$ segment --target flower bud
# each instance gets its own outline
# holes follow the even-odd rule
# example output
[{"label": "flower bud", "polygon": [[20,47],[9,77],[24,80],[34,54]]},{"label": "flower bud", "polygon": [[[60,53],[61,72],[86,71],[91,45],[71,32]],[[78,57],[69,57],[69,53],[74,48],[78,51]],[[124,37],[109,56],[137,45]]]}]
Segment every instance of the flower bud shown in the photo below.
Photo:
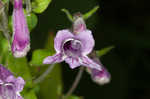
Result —
[{"label": "flower bud", "polygon": [[103,85],[110,82],[110,75],[106,69],[104,68],[103,67],[101,71],[94,69],[92,69],[92,72],[91,76],[94,82],[96,82],[98,84]]},{"label": "flower bud", "polygon": [[13,40],[11,49],[14,56],[17,57],[22,57],[26,56],[27,53],[30,49],[30,39],[28,27],[27,25],[25,16],[23,10],[22,4],[22,0],[14,0],[14,4],[13,15]]},{"label": "flower bud", "polygon": [[85,30],[86,30],[86,25],[84,19],[82,17],[81,13],[76,13],[74,16],[73,29],[73,33],[77,34]]},{"label": "flower bud", "polygon": [[89,68],[87,69],[88,71],[91,75],[92,80],[97,83],[97,84],[102,85],[106,84],[110,82],[111,77],[109,73],[106,68],[102,65],[99,59],[96,55],[97,54],[93,52],[90,54],[90,58],[94,60],[93,61],[97,63],[97,65],[98,63],[100,67],[101,65],[101,70],[93,69]]}]

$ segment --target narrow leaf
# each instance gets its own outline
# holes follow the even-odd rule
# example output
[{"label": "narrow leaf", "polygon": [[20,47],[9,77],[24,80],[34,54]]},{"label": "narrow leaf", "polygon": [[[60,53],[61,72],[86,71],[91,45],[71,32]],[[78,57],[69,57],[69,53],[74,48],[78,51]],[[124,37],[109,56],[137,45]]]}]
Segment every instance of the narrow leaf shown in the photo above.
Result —
[{"label": "narrow leaf", "polygon": [[95,6],[93,9],[83,15],[83,19],[85,19],[85,20],[92,16],[97,10],[98,10],[99,6]]}]

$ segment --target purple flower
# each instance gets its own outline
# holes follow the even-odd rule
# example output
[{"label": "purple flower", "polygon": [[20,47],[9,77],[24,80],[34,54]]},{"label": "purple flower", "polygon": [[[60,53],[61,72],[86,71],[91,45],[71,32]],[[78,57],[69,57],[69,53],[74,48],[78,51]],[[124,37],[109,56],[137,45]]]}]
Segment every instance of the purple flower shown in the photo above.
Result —
[{"label": "purple flower", "polygon": [[4,67],[0,64],[0,99],[23,99],[21,95],[20,94],[20,93],[23,89],[25,83],[24,81],[21,77],[15,78],[10,71],[9,71]]},{"label": "purple flower", "polygon": [[13,15],[13,39],[12,46],[11,48],[14,56],[17,57],[21,57],[26,56],[27,53],[30,49],[30,39],[28,27],[27,25],[25,16],[23,10],[22,4],[22,0],[14,0],[14,4]]},{"label": "purple flower", "polygon": [[86,29],[86,26],[82,17],[77,17],[74,22],[73,25],[73,32],[72,32],[67,29],[61,30],[57,32],[54,42],[54,47],[56,51],[56,53],[55,55],[46,57],[43,62],[45,64],[51,64],[58,63],[64,61],[70,65],[70,68],[74,69],[75,68],[80,66],[81,65],[88,67],[93,68],[100,70],[101,70],[101,68],[98,64],[93,61],[87,56],[93,49],[95,42],[93,38],[92,33],[90,30]]},{"label": "purple flower", "polygon": [[95,62],[101,66],[101,70],[94,69],[90,68],[87,69],[88,71],[91,75],[92,80],[98,84],[101,85],[103,85],[110,82],[110,79],[111,77],[109,73],[105,67],[104,69],[104,67],[101,63],[99,59],[95,56],[93,57],[92,55],[91,59],[92,58],[94,62]]}]

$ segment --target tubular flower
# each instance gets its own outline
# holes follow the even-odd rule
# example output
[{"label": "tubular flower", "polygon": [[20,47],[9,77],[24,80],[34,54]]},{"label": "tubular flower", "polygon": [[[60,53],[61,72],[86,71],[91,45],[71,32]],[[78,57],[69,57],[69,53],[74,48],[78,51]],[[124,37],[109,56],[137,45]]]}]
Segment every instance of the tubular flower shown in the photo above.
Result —
[{"label": "tubular flower", "polygon": [[92,60],[98,64],[100,64],[101,68],[101,70],[94,69],[90,68],[87,69],[88,71],[91,75],[92,80],[98,84],[101,85],[103,85],[110,82],[110,79],[111,77],[109,73],[106,68],[102,65],[98,57],[95,56],[90,58],[94,59]]},{"label": "tubular flower", "polygon": [[17,57],[22,57],[26,56],[26,55],[30,48],[30,39],[28,27],[27,25],[25,16],[23,10],[22,4],[22,0],[14,0],[14,4],[13,15],[13,40],[11,49],[13,53],[14,56]]},{"label": "tubular flower", "polygon": [[10,71],[9,71],[4,67],[0,64],[0,99],[23,99],[21,95],[20,94],[20,93],[23,89],[25,83],[24,81],[21,77],[15,78]]},{"label": "tubular flower", "polygon": [[101,70],[101,66],[98,66],[100,65],[96,63],[87,56],[93,49],[95,42],[91,31],[87,29],[83,19],[81,18],[83,17],[77,16],[79,17],[75,17],[75,20],[73,24],[73,32],[72,32],[67,29],[61,30],[57,32],[54,42],[54,47],[56,51],[56,53],[55,55],[46,57],[43,62],[45,64],[51,64],[58,63],[64,61],[69,64],[70,68],[74,69],[75,68],[80,66],[81,65],[88,67],[93,68],[100,70]]}]

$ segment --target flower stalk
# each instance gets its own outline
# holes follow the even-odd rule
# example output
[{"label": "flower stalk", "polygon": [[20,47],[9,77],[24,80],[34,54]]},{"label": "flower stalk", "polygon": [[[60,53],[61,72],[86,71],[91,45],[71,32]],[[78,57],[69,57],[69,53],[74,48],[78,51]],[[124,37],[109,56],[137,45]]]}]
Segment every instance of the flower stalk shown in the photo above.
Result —
[{"label": "flower stalk", "polygon": [[67,94],[62,98],[65,99],[66,99],[74,92],[78,85],[80,81],[84,71],[84,67],[80,67],[79,72],[78,72],[74,81],[71,87],[68,91]]},{"label": "flower stalk", "polygon": [[31,0],[26,0],[26,7],[27,15],[30,15],[31,11]]},{"label": "flower stalk", "polygon": [[[9,33],[8,24],[8,15],[7,14],[8,4],[6,3],[4,4],[1,0],[0,5],[0,22],[1,20],[0,25],[0,31],[2,31],[7,40],[10,42],[11,38]],[[10,43],[9,42],[9,44],[10,44]]]},{"label": "flower stalk", "polygon": [[54,64],[53,64],[49,66],[43,74],[33,81],[34,84],[37,84],[43,81],[49,73],[53,70],[54,66]]}]

